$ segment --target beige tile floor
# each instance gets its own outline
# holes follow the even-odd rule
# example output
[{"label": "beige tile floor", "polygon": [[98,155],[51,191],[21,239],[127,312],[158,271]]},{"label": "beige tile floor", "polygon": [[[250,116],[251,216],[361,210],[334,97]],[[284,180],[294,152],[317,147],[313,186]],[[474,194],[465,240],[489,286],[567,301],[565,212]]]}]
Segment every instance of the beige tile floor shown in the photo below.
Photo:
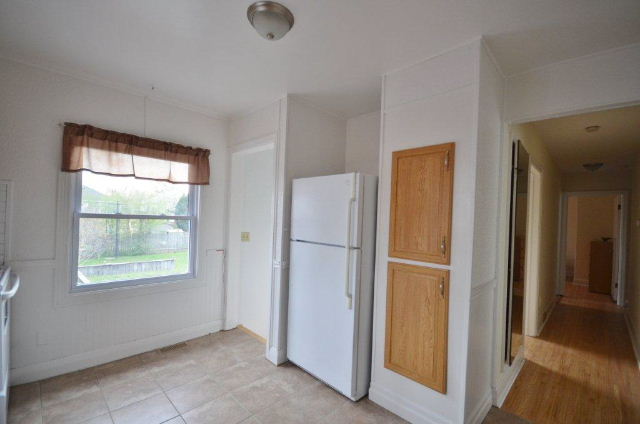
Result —
[{"label": "beige tile floor", "polygon": [[302,423],[306,424],[381,423],[403,423],[401,419],[366,399],[353,403],[292,364],[275,367],[264,358],[264,345],[238,329],[213,334],[189,341],[177,347],[149,352],[92,368],[12,388],[10,396],[9,424],[34,424],[186,424],[222,423],[267,424]]}]

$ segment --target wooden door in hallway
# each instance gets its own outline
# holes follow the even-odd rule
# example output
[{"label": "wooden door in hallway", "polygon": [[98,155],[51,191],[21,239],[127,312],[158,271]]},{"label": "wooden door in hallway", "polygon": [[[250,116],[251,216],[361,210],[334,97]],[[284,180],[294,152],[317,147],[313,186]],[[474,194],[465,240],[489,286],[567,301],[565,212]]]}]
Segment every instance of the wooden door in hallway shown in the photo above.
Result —
[{"label": "wooden door in hallway", "polygon": [[589,293],[586,287],[567,284],[567,295],[560,301],[540,336],[536,338],[527,336],[526,362],[502,408],[507,411],[536,423],[640,423],[640,373],[628,333],[623,313],[607,295]]}]

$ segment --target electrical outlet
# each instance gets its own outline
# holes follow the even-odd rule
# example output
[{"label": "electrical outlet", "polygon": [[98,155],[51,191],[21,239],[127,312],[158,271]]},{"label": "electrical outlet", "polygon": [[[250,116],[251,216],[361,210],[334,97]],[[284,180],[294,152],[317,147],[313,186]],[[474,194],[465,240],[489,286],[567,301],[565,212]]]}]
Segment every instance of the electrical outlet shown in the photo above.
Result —
[{"label": "electrical outlet", "polygon": [[241,241],[244,242],[249,242],[250,240],[250,232],[241,232]]}]

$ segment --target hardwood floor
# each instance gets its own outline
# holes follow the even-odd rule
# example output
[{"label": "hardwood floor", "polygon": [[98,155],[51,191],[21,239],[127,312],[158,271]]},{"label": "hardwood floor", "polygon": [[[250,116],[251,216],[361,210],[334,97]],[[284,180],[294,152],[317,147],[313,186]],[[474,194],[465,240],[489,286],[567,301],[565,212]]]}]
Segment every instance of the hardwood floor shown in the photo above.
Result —
[{"label": "hardwood floor", "polygon": [[566,297],[562,297],[539,338],[525,337],[525,355],[527,360],[509,395],[505,401],[502,409],[536,423],[640,423],[640,374],[622,312],[607,295],[589,293],[586,287],[567,283]]}]

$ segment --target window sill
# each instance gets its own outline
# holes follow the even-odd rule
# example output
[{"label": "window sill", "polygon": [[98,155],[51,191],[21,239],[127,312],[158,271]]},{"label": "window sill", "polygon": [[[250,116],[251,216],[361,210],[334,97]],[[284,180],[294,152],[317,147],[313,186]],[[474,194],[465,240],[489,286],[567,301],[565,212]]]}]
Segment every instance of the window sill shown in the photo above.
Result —
[{"label": "window sill", "polygon": [[89,284],[83,285],[72,285],[70,292],[72,294],[92,292],[101,292],[125,289],[136,288],[143,286],[159,285],[186,280],[195,280],[196,276],[192,273],[181,274],[148,278],[115,282]]},{"label": "window sill", "polygon": [[88,290],[83,290],[77,291],[69,290],[69,285],[58,280],[55,307],[64,307],[92,303],[108,302],[132,297],[153,295],[166,292],[179,291],[204,287],[206,283],[201,277],[193,278],[173,279],[169,281],[116,287],[112,287],[101,289],[92,288]]}]

